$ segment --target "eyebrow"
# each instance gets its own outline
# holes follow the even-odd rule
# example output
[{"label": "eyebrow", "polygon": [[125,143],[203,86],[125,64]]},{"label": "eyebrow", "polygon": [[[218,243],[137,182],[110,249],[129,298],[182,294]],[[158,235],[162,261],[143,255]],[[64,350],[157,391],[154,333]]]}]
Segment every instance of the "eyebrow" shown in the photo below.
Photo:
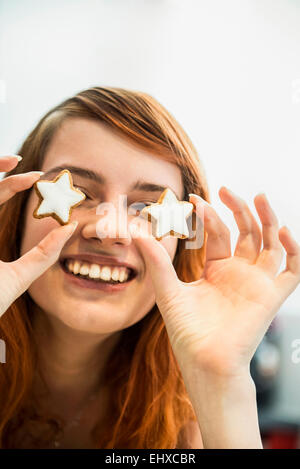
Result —
[{"label": "eyebrow", "polygon": [[[101,185],[105,185],[107,181],[103,175],[92,170],[80,167],[69,165],[63,165],[61,166],[57,166],[44,173],[43,177],[48,177],[51,175],[61,171],[65,169],[69,170],[71,173],[93,181]],[[138,180],[132,185],[130,189],[131,191],[138,190],[148,192],[161,192],[170,187],[143,181],[145,180]],[[175,194],[178,200],[182,200],[180,198],[174,190],[170,188]]]}]

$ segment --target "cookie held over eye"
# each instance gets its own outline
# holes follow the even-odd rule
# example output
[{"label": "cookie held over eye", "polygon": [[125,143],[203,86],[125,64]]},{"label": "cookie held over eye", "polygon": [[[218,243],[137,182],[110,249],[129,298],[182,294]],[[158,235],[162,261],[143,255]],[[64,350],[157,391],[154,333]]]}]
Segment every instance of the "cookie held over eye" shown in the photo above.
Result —
[{"label": "cookie held over eye", "polygon": [[74,188],[71,173],[67,169],[60,172],[56,178],[52,181],[44,180],[40,180],[35,183],[34,187],[39,199],[39,203],[33,213],[33,216],[38,219],[50,216],[57,220],[62,225],[69,223],[71,215],[72,209],[79,205],[86,198],[85,194],[78,189]]},{"label": "cookie held over eye", "polygon": [[157,203],[154,203],[149,206],[143,208],[140,213],[142,216],[152,223],[153,236],[160,241],[164,236],[168,235],[182,239],[189,238],[189,232],[186,220],[193,213],[193,204],[185,201],[179,201],[174,193],[171,189],[167,188],[163,192],[159,198]]}]

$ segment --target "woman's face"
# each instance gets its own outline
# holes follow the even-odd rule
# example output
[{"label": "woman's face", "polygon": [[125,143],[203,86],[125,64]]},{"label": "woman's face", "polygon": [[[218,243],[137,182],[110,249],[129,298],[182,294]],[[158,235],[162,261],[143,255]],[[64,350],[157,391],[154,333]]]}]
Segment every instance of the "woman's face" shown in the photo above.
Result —
[{"label": "woman's face", "polygon": [[[80,205],[72,210],[70,219],[79,221],[76,231],[63,247],[60,256],[68,257],[77,254],[97,254],[119,259],[134,266],[138,275],[121,291],[111,293],[75,285],[61,267],[59,260],[54,264],[29,287],[28,292],[36,304],[48,315],[54,316],[68,326],[77,330],[102,334],[119,331],[134,324],[144,317],[156,303],[150,275],[146,268],[143,253],[137,247],[128,230],[126,237],[119,237],[118,220],[126,215],[128,223],[133,219],[133,215],[127,215],[127,209],[132,203],[155,203],[163,190],[150,191],[151,186],[141,189],[133,188],[138,181],[171,188],[181,201],[184,194],[180,169],[173,164],[163,160],[125,140],[102,123],[80,118],[72,118],[65,121],[55,135],[47,152],[41,169],[45,174],[42,179],[53,180],[60,170],[46,176],[47,172],[58,166],[65,168],[72,166],[91,170],[101,175],[105,182],[97,182],[72,172],[73,184],[88,196]],[[32,215],[39,202],[35,192],[32,188],[26,208],[25,224],[21,246],[21,256],[33,247],[53,229],[58,226],[58,222],[51,217],[36,219]],[[173,260],[177,247],[177,239],[169,236],[160,240]],[[96,226],[101,217],[106,217],[106,237],[99,239]],[[98,205],[105,202],[113,205],[117,216],[113,218],[113,210],[99,215]],[[124,203],[124,196],[127,196],[127,208]]]}]

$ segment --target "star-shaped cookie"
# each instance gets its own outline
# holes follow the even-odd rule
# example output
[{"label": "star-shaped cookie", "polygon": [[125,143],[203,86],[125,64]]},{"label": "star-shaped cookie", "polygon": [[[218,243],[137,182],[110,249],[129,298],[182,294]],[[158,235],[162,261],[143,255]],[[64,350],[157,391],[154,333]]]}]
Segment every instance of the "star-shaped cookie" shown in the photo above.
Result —
[{"label": "star-shaped cookie", "polygon": [[171,189],[167,188],[163,192],[159,198],[157,203],[154,203],[149,206],[143,208],[140,213],[142,216],[152,223],[155,238],[159,240],[163,237],[167,235],[173,236],[182,239],[189,237],[189,233],[186,220],[193,210],[193,204],[185,201],[179,201],[174,193]]},{"label": "star-shaped cookie", "polygon": [[42,218],[50,216],[57,220],[62,226],[68,223],[70,219],[72,209],[77,206],[86,198],[85,194],[78,189],[74,188],[71,173],[67,170],[62,170],[53,181],[41,180],[37,181],[34,185],[35,190],[39,198],[39,204],[32,214],[36,218]]}]

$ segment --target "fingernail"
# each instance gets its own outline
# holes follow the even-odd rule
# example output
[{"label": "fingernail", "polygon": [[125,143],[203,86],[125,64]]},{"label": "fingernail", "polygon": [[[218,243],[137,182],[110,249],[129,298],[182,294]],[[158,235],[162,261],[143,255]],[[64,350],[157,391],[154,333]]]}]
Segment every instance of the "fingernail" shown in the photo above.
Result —
[{"label": "fingernail", "polygon": [[135,224],[131,223],[128,228],[129,228],[129,231],[132,236],[135,237],[137,233],[137,226]]},{"label": "fingernail", "polygon": [[191,193],[187,195],[192,196],[194,196],[195,197],[205,204],[210,205],[210,203],[209,203],[204,199],[200,196],[196,194]]},{"label": "fingernail", "polygon": [[46,174],[42,171],[30,171],[30,174],[37,174],[41,175]]},{"label": "fingernail", "polygon": [[237,195],[234,191],[230,190],[227,186],[221,186],[224,187],[231,196],[237,198],[235,199],[240,199],[241,201],[241,197]]},{"label": "fingernail", "polygon": [[11,155],[9,156],[16,157],[18,161],[19,163],[23,158],[19,155]]},{"label": "fingernail", "polygon": [[74,232],[75,231],[78,224],[78,221],[73,221],[63,226],[71,227],[71,230],[70,227],[67,231],[67,239],[71,237]]},{"label": "fingernail", "polygon": [[1,156],[3,158],[17,158],[17,159],[19,163],[22,159],[22,157],[20,155],[10,154],[11,155]]},{"label": "fingernail", "polygon": [[73,225],[74,228],[73,229],[74,232],[75,230],[78,225],[78,221],[73,221],[72,220],[71,225]]}]

